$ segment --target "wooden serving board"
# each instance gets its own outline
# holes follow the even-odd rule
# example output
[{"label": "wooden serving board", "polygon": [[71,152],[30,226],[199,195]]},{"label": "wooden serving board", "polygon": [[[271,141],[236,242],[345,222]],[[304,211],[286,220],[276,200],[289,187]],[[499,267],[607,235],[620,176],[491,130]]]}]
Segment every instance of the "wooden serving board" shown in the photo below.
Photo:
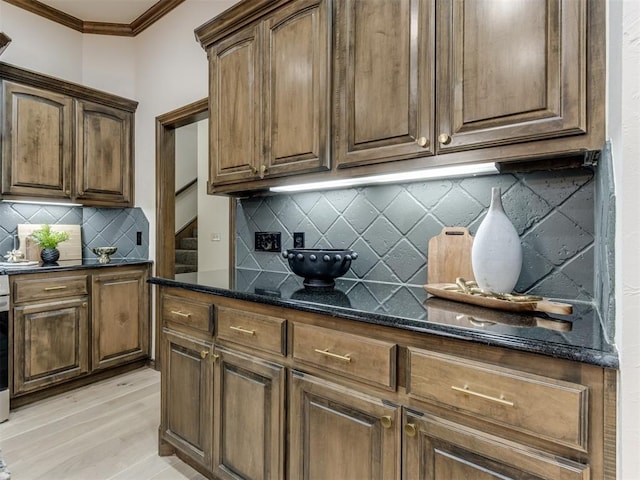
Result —
[{"label": "wooden serving board", "polygon": [[572,314],[572,305],[548,300],[520,302],[499,299],[490,297],[486,297],[464,293],[454,290],[448,290],[447,287],[456,287],[454,283],[430,283],[423,286],[428,293],[438,297],[479,306],[515,312],[528,312],[535,311],[566,315]]},{"label": "wooden serving board", "polygon": [[475,279],[472,268],[471,254],[473,238],[465,227],[445,227],[439,234],[431,238],[428,243],[427,274],[427,281],[430,283],[444,283],[455,282],[459,276],[469,281]]},{"label": "wooden serving board", "polygon": [[[77,261],[82,259],[81,229],[81,225],[50,224],[52,231],[65,231],[69,233],[70,237],[67,241],[61,242],[58,246],[60,257],[59,261],[65,261],[72,260]],[[25,260],[32,261],[40,261],[40,247],[32,241],[29,237],[34,231],[41,228],[42,224],[18,224],[17,229],[20,245],[20,249],[25,255]]]}]

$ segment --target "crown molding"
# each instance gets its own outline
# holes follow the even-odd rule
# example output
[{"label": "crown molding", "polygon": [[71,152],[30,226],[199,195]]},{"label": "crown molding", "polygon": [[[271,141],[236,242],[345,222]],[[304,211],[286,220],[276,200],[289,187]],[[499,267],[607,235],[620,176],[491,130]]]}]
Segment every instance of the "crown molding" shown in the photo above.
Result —
[{"label": "crown molding", "polygon": [[82,33],[91,34],[134,37],[159,20],[179,5],[186,0],[160,0],[131,23],[129,24],[85,21],[42,3],[37,0],[4,0],[5,2]]},{"label": "crown molding", "polygon": [[4,33],[5,32],[0,32],[0,56],[6,48],[11,42],[11,38]]}]

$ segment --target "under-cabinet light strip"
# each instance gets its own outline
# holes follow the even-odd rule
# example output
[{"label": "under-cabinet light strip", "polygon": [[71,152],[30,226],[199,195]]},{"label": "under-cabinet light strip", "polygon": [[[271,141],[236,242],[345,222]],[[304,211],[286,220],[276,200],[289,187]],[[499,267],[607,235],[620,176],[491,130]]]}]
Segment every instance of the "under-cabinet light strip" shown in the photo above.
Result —
[{"label": "under-cabinet light strip", "polygon": [[325,181],[300,184],[271,187],[269,191],[278,192],[296,192],[314,190],[322,190],[385,183],[397,183],[418,181],[428,179],[489,174],[495,174],[499,173],[497,168],[495,162],[440,167],[404,172],[370,176],[355,178]]},{"label": "under-cabinet light strip", "polygon": [[76,203],[54,202],[49,201],[31,200],[23,200],[3,199],[2,202],[9,203],[31,204],[36,205],[62,206],[69,207],[74,207],[83,206],[82,204]]}]

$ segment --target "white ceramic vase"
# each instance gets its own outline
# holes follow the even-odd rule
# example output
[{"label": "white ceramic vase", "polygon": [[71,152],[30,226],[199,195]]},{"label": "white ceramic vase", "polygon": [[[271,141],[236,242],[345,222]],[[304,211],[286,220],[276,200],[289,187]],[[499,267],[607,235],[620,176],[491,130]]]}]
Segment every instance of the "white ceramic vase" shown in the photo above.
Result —
[{"label": "white ceramic vase", "polygon": [[501,188],[493,187],[490,207],[475,236],[472,248],[472,266],[476,282],[480,288],[496,293],[512,293],[517,282],[522,268],[522,247],[518,233],[504,211],[501,199]]}]

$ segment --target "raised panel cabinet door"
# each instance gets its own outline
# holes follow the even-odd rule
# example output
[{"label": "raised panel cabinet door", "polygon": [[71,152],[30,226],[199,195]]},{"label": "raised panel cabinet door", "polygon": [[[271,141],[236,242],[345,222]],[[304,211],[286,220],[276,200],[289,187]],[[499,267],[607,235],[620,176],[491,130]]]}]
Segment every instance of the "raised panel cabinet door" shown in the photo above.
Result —
[{"label": "raised panel cabinet door", "polygon": [[330,45],[329,2],[325,0],[297,0],[266,19],[264,96],[265,120],[265,168],[260,165],[261,173],[274,176],[325,169],[329,169],[329,148],[330,78],[329,57]]},{"label": "raised panel cabinet door", "polygon": [[335,77],[335,104],[334,157],[338,167],[344,167],[433,155],[433,143],[434,37],[434,2],[430,0],[345,0],[336,4]]},{"label": "raised panel cabinet door", "polygon": [[214,435],[213,456],[214,473],[221,479],[246,480],[275,480],[285,478],[284,469],[285,447],[284,441],[285,423],[285,367],[255,357],[216,346],[215,351],[219,358],[215,363]]},{"label": "raised panel cabinet door", "polygon": [[147,357],[149,353],[149,304],[146,280],[146,269],[134,272],[99,274],[93,276],[92,285],[92,371],[111,367]]},{"label": "raised panel cabinet door", "polygon": [[302,480],[342,479],[400,480],[400,408],[376,398],[294,370],[291,375],[289,411],[290,478]]},{"label": "raised panel cabinet door", "polygon": [[3,80],[2,85],[2,194],[9,195],[45,196],[51,198],[69,198],[71,191],[70,179],[73,143],[73,100],[67,96]]},{"label": "raised panel cabinet door", "polygon": [[210,70],[210,94],[209,98],[211,115],[209,124],[210,132],[209,193],[213,193],[212,189],[215,185],[253,179],[257,176],[257,167],[263,159],[261,129],[263,124],[261,106],[262,67],[261,62],[260,29],[259,25],[252,25],[213,45],[208,51]]},{"label": "raised panel cabinet door", "polygon": [[160,434],[162,439],[196,462],[207,470],[211,469],[213,401],[213,374],[210,343],[173,333],[165,328],[162,335],[163,349],[161,370],[161,419]]},{"label": "raised panel cabinet door", "polygon": [[438,152],[443,152],[586,133],[587,78],[587,0],[523,0],[486,2],[465,0],[438,3],[438,59],[437,90]]},{"label": "raised panel cabinet door", "polygon": [[133,135],[133,113],[107,106],[85,101],[78,101],[76,109],[77,134],[76,132],[75,198],[85,203],[93,203],[99,205],[110,205],[133,206],[133,179],[134,175],[132,139]]},{"label": "raised panel cabinet door", "polygon": [[432,416],[406,410],[403,414],[403,480],[454,480],[463,479],[486,480],[541,480],[545,479],[564,480],[587,480],[591,478],[589,466],[578,463],[526,447],[522,447],[515,443]]},{"label": "raised panel cabinet door", "polygon": [[84,296],[71,299],[31,304],[15,307],[13,311],[13,365],[14,375],[12,395],[17,395],[38,390],[87,374],[89,370],[88,339],[88,298]]}]

